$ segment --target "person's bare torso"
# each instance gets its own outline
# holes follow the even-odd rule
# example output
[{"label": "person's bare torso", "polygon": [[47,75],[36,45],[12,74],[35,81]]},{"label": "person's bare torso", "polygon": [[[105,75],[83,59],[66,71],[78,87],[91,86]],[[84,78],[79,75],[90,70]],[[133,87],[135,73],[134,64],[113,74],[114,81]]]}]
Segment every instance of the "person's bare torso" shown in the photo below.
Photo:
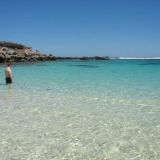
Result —
[{"label": "person's bare torso", "polygon": [[12,78],[12,71],[10,67],[7,67],[5,70],[5,76],[8,78]]}]

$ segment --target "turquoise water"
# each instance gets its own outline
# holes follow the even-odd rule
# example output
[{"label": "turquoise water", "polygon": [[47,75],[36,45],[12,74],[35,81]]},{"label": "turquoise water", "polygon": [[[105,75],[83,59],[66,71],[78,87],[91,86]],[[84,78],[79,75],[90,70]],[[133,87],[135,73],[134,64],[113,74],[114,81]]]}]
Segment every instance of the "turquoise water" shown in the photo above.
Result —
[{"label": "turquoise water", "polygon": [[14,83],[10,86],[6,86],[4,79],[4,67],[0,66],[0,155],[2,160],[59,160],[63,159],[84,160],[160,160],[160,78],[160,60],[111,60],[109,61],[64,61],[48,62],[32,64],[13,65]]}]

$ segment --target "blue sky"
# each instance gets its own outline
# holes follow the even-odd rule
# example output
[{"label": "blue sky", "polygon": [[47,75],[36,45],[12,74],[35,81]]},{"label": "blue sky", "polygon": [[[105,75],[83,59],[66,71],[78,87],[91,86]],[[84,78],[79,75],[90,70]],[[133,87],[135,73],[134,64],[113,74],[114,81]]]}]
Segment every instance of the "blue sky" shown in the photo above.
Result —
[{"label": "blue sky", "polygon": [[112,56],[143,57],[160,56],[160,0],[13,0],[1,1],[0,18],[1,22],[0,31],[0,40],[3,40],[17,42],[25,44],[41,51],[45,53],[51,53],[60,56],[88,56],[101,55],[99,56],[107,55]]}]

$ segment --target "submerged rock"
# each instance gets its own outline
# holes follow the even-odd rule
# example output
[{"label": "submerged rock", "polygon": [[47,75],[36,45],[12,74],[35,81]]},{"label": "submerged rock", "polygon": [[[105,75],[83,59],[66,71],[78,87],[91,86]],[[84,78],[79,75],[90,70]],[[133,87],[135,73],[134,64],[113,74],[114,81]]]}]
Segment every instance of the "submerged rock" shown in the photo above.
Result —
[{"label": "submerged rock", "polygon": [[9,60],[13,62],[28,62],[45,61],[51,61],[56,60],[55,56],[51,55],[48,55],[44,54],[37,50],[33,51],[31,47],[28,47],[24,45],[16,43],[3,41],[0,41],[0,63],[3,63]]}]

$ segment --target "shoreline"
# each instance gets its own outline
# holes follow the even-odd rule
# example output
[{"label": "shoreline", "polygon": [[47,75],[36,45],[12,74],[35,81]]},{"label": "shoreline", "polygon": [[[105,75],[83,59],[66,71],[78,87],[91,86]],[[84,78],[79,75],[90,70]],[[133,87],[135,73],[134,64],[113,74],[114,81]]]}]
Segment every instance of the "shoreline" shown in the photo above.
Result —
[{"label": "shoreline", "polygon": [[[111,59],[113,58],[105,59],[106,58],[98,59],[93,58],[95,57],[90,57],[86,58],[80,57],[55,57],[54,60],[44,60],[28,61],[16,61],[16,62],[11,60],[12,65],[15,64],[13,65],[25,64],[27,65],[40,63],[47,62],[63,61],[79,61],[83,62],[88,61],[114,61],[119,60],[124,61],[122,60],[127,61],[132,61],[141,60],[139,61],[148,60],[156,61],[158,60],[159,62],[160,58],[159,59],[155,58],[130,58],[124,59],[126,58],[121,59],[120,57],[120,59],[116,58],[115,60],[115,58]],[[8,62],[6,61],[1,63],[0,62],[0,66],[2,66],[6,64]]]}]

